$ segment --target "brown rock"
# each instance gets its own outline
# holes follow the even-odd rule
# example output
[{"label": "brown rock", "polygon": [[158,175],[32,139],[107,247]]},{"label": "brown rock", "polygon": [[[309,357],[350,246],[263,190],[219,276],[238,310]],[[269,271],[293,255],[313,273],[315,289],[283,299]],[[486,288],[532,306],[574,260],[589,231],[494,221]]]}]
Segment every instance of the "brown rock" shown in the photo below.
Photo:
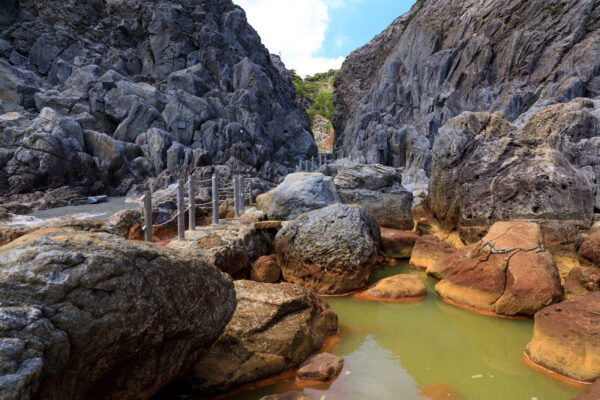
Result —
[{"label": "brown rock", "polygon": [[307,396],[300,392],[294,392],[289,392],[281,394],[271,395],[265,396],[260,398],[260,400],[312,400],[311,398]]},{"label": "brown rock", "polygon": [[574,267],[569,272],[565,280],[565,295],[569,298],[586,295],[593,292],[600,291],[600,270],[589,267]]},{"label": "brown rock", "polygon": [[525,222],[500,222],[493,225],[488,233],[471,252],[471,257],[461,260],[436,286],[436,292],[442,297],[458,303],[505,315],[533,314],[542,308],[562,299],[562,288],[558,271],[550,253],[544,249],[540,228],[537,224]]},{"label": "brown rock", "polygon": [[588,295],[572,299],[544,308],[535,315],[534,333],[532,339],[527,346],[526,351],[531,360],[538,364],[572,378],[587,381],[591,381],[600,378],[600,293],[593,293]]},{"label": "brown rock", "polygon": [[109,233],[128,239],[130,238],[130,234],[134,232],[131,231],[136,229],[138,225],[143,224],[142,214],[137,210],[122,210],[110,217],[106,224],[106,228]]},{"label": "brown rock", "polygon": [[436,236],[430,235],[418,237],[412,252],[409,264],[411,268],[419,270],[425,270],[430,266],[434,264],[438,261],[454,253],[456,249],[453,245],[444,241]]},{"label": "brown rock", "polygon": [[129,241],[104,233],[92,233],[73,230],[45,230],[24,236],[0,248],[0,263],[2,267],[0,290],[0,397],[7,400],[28,399],[147,399],[186,369],[218,339],[234,311],[236,302],[233,283],[229,277],[198,259],[150,244]]},{"label": "brown rock", "polygon": [[381,280],[364,292],[360,293],[357,297],[376,300],[400,300],[426,297],[427,293],[426,287],[420,278],[414,275],[406,274],[399,274]]},{"label": "brown rock", "polygon": [[272,255],[268,256],[263,256],[258,259],[253,265],[250,271],[250,279],[257,282],[270,283],[276,283],[280,281],[281,275],[281,269],[277,263],[276,255]]},{"label": "brown rock", "polygon": [[250,281],[235,281],[238,305],[232,318],[222,335],[206,355],[200,358],[189,375],[177,382],[177,388],[182,390],[187,394],[204,394],[225,391],[250,382],[268,377],[297,366],[311,354],[319,349],[327,336],[338,329],[337,316],[327,303],[312,292],[299,286],[287,283],[275,284],[258,283]]},{"label": "brown rock", "polygon": [[428,275],[441,280],[454,270],[458,265],[466,259],[471,257],[478,248],[478,244],[471,244],[473,245],[466,246],[459,249],[447,256],[428,266],[426,270]]},{"label": "brown rock", "polygon": [[382,254],[387,257],[399,259],[405,259],[410,258],[416,242],[419,236],[416,232],[410,231],[401,231],[385,228],[381,228],[382,248]]},{"label": "brown rock", "polygon": [[579,252],[579,261],[582,266],[600,267],[600,233],[594,233],[584,240],[580,247]]},{"label": "brown rock", "polygon": [[254,224],[254,228],[261,230],[274,229],[279,230],[282,226],[282,222],[280,221],[259,221]]},{"label": "brown rock", "polygon": [[53,228],[56,229],[71,229],[80,231],[99,232],[106,232],[105,224],[102,222],[90,220],[80,220],[66,217],[64,218],[54,219],[33,225],[10,227],[0,227],[0,246],[5,245],[25,235],[41,230]]},{"label": "brown rock", "polygon": [[322,353],[311,357],[301,365],[296,374],[297,378],[302,380],[325,381],[330,381],[339,375],[342,369],[344,361],[342,358],[329,353]]},{"label": "brown rock", "polygon": [[600,398],[600,379],[599,379],[595,381],[595,383],[590,386],[584,391],[572,399],[573,400],[599,400]]}]

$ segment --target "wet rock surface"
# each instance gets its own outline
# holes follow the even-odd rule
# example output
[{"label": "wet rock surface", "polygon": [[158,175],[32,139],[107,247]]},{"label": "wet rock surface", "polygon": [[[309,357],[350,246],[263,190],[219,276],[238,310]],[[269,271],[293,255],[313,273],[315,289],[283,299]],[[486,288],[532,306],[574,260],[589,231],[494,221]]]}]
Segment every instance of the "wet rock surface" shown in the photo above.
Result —
[{"label": "wet rock surface", "polygon": [[381,280],[367,290],[359,294],[359,297],[374,300],[386,300],[390,301],[399,300],[406,300],[422,298],[427,295],[427,291],[425,285],[420,278],[414,275],[404,274],[399,274]]},{"label": "wet rock surface", "polygon": [[[581,0],[554,5],[523,0],[477,2],[453,0],[433,1],[417,1],[410,11],[397,19],[383,32],[347,58],[336,77],[335,111],[333,121],[336,134],[334,148],[337,157],[352,157],[396,167],[404,167],[404,185],[410,189],[427,187],[431,164],[432,147],[440,128],[450,120],[465,111],[499,112],[510,120],[516,120],[533,109],[556,103],[565,103],[577,97],[596,98],[600,93],[600,80],[598,73],[600,48],[597,39],[600,28],[600,11],[596,4]],[[535,180],[530,180],[530,186],[535,186]]]},{"label": "wet rock surface", "polygon": [[302,285],[322,294],[337,294],[350,292],[365,287],[371,270],[379,262],[378,253],[380,242],[380,230],[376,221],[358,207],[338,204],[306,213],[287,223],[278,233],[275,239],[275,246],[278,264],[282,267],[283,280]]},{"label": "wet rock surface", "polygon": [[330,381],[339,375],[342,369],[344,362],[342,358],[328,353],[322,353],[311,357],[301,365],[296,373],[296,377],[301,380],[324,381]]},{"label": "wet rock surface", "polygon": [[600,377],[600,293],[595,293],[573,299],[548,307],[538,312],[535,316],[534,335],[526,350],[529,357],[538,364],[572,378],[587,381],[592,381]]},{"label": "wet rock surface", "polygon": [[381,230],[381,254],[387,257],[398,259],[410,259],[415,245],[420,236],[416,232],[410,231],[400,231],[383,228]]},{"label": "wet rock surface", "polygon": [[86,1],[65,3],[58,12],[53,2],[16,1],[9,17],[0,20],[0,39],[3,45],[0,55],[0,129],[3,133],[0,143],[0,200],[5,203],[35,191],[48,191],[62,186],[78,188],[78,196],[101,194],[124,194],[163,173],[179,176],[180,171],[211,165],[227,165],[236,171],[274,180],[295,167],[298,156],[308,159],[317,155],[317,147],[310,133],[310,122],[295,100],[295,93],[289,72],[273,61],[254,29],[247,23],[244,11],[230,2],[220,0],[159,2],[135,0],[124,3]]},{"label": "wet rock surface", "polygon": [[0,312],[0,359],[2,367],[0,382],[0,397],[7,400],[29,398],[109,399],[146,399],[191,365],[221,335],[235,308],[235,293],[231,279],[214,268],[196,259],[147,244],[130,242],[106,234],[59,230],[30,234],[0,248],[0,262],[2,269]]},{"label": "wet rock surface", "polygon": [[573,400],[596,400],[600,398],[600,379],[599,379],[580,394],[573,398]]},{"label": "wet rock surface", "polygon": [[337,316],[327,303],[310,291],[289,283],[273,284],[260,283],[249,281],[235,281],[238,305],[232,318],[224,332],[208,353],[199,359],[190,373],[173,385],[173,390],[177,386],[184,389],[186,393],[212,393],[225,391],[243,384],[271,376],[300,364],[311,354],[319,349],[328,335],[337,332],[338,327]]},{"label": "wet rock surface", "polygon": [[540,227],[536,223],[518,222],[500,222],[493,225],[489,232],[475,247],[468,258],[463,258],[435,287],[436,292],[443,298],[465,305],[505,315],[534,314],[541,309],[562,299],[563,292],[557,268],[549,251],[544,249]]}]

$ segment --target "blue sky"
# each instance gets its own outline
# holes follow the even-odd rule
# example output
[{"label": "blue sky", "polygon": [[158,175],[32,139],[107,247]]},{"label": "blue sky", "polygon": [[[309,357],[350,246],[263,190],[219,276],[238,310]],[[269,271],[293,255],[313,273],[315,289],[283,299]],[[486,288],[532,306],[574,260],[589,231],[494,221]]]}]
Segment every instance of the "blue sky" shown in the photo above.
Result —
[{"label": "blue sky", "polygon": [[272,53],[280,54],[288,69],[294,69],[302,76],[325,71],[331,68],[339,68],[344,58],[357,48],[365,44],[382,31],[396,18],[410,9],[415,0],[233,0],[245,9],[250,24],[256,29],[265,45]]}]

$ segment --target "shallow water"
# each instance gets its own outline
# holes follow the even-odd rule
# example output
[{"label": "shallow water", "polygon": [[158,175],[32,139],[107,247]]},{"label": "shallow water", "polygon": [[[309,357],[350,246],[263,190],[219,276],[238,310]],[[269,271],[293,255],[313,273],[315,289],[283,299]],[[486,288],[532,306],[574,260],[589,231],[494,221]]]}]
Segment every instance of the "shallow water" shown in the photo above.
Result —
[{"label": "shallow water", "polygon": [[373,281],[399,273],[417,274],[426,282],[429,292],[425,300],[414,303],[386,303],[357,300],[351,297],[327,298],[328,303],[338,312],[340,325],[339,342],[329,351],[344,358],[344,369],[336,381],[329,386],[308,386],[303,388],[296,385],[292,376],[271,385],[220,398],[242,400],[255,400],[265,395],[295,390],[302,391],[315,400],[360,399],[402,400],[425,399],[504,400],[510,399],[566,400],[583,389],[556,380],[530,368],[523,362],[523,352],[532,335],[533,321],[526,319],[505,319],[481,315],[444,303],[432,290],[436,282],[421,272],[410,270],[405,263],[399,266],[377,270],[372,276]]},{"label": "shallow water", "polygon": [[125,201],[127,197],[109,197],[107,202],[96,204],[90,204],[75,206],[68,206],[39,211],[34,212],[26,215],[18,215],[3,225],[12,226],[16,226],[33,225],[44,222],[63,217],[71,217],[79,219],[88,220],[106,221],[116,212],[126,209],[134,209],[140,206],[135,203],[129,203]]}]

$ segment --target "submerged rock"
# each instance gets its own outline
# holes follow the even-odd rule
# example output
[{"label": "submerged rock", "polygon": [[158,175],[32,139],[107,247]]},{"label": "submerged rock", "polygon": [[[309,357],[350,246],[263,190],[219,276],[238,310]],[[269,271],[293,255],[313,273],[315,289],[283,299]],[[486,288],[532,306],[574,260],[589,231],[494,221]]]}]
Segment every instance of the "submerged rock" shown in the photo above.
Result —
[{"label": "submerged rock", "polygon": [[505,315],[534,314],[541,309],[562,299],[562,288],[557,268],[549,251],[544,248],[540,228],[536,223],[520,222],[498,222],[492,226],[489,232],[470,252],[470,257],[461,259],[436,286],[436,292],[443,298],[462,304]]},{"label": "submerged rock", "polygon": [[399,169],[375,164],[366,165],[362,164],[353,167],[342,169],[337,175],[334,180],[336,188],[342,203],[359,205],[376,219],[380,226],[393,229],[406,230],[412,229],[414,224],[411,213],[411,209],[413,201],[413,195],[402,186],[402,178]]},{"label": "submerged rock", "polygon": [[587,381],[591,381],[600,378],[600,293],[595,293],[565,301],[543,309],[535,314],[534,334],[526,349],[527,354],[534,362],[547,368],[572,378]]},{"label": "submerged rock", "polygon": [[218,339],[234,311],[236,302],[233,284],[229,277],[195,258],[179,254],[148,244],[125,241],[112,235],[64,230],[30,234],[0,248],[0,261],[3,277],[0,283],[0,360],[3,367],[0,373],[0,397],[7,400],[30,398],[55,399],[147,399],[188,367]]},{"label": "submerged rock", "polygon": [[296,373],[296,377],[301,380],[324,381],[330,381],[338,376],[342,369],[344,361],[342,358],[328,353],[322,353],[313,356],[306,361],[301,365]]},{"label": "submerged rock", "polygon": [[411,255],[409,264],[411,268],[419,270],[426,270],[440,260],[454,253],[456,249],[453,245],[433,235],[426,235],[417,238],[413,249]]},{"label": "submerged rock", "polygon": [[585,390],[581,393],[572,399],[573,400],[596,400],[600,399],[600,379],[598,379],[595,383],[590,386]]},{"label": "submerged rock", "polygon": [[332,178],[323,175],[319,173],[295,173],[287,176],[281,184],[274,189],[257,197],[257,207],[264,212],[270,220],[293,220],[302,213],[322,208],[340,202],[334,183]]},{"label": "submerged rock", "polygon": [[282,267],[283,280],[302,285],[322,294],[337,294],[350,292],[365,287],[371,270],[378,262],[378,251],[381,238],[378,224],[372,217],[362,211],[359,207],[338,204],[303,214],[283,227],[276,236],[275,243],[278,264]]},{"label": "submerged rock", "polygon": [[374,300],[386,300],[390,301],[399,300],[406,300],[422,298],[427,295],[426,287],[420,278],[414,275],[406,274],[399,274],[381,280],[367,290],[359,294],[358,297]]},{"label": "submerged rock", "polygon": [[318,350],[328,335],[337,332],[338,326],[337,316],[327,303],[310,291],[289,283],[273,284],[260,283],[249,281],[236,281],[235,286],[238,305],[232,318],[222,335],[209,351],[197,361],[190,373],[178,381],[175,386],[188,393],[208,394],[225,391],[253,381],[268,377],[297,366],[312,353]]}]

